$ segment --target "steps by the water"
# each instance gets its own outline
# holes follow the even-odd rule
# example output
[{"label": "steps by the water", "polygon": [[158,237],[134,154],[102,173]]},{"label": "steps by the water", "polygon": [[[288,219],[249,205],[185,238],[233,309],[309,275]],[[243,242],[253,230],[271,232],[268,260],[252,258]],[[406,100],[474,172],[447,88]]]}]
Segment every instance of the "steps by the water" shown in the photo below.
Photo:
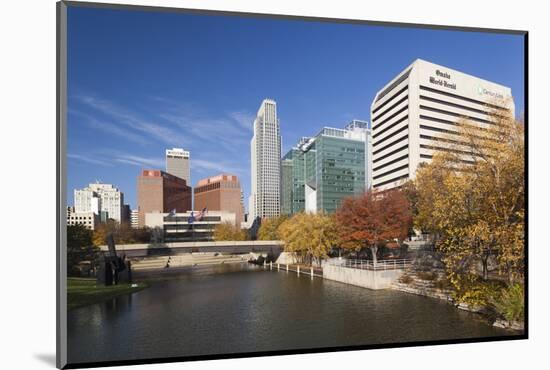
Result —
[{"label": "steps by the water", "polygon": [[152,257],[137,259],[131,259],[132,267],[132,271],[148,270],[152,270],[164,268],[168,261],[168,257]]},{"label": "steps by the water", "polygon": [[168,256],[156,256],[136,258],[132,258],[132,270],[137,272],[142,271],[159,270],[202,265],[211,265],[227,263],[239,263],[248,261],[248,255],[224,255],[217,253],[184,253]]},{"label": "steps by the water", "polygon": [[392,289],[408,293],[430,297],[452,302],[451,290],[444,285],[445,273],[441,270],[434,270],[428,273],[423,271],[418,271],[413,268],[408,268],[400,278],[391,285]]}]

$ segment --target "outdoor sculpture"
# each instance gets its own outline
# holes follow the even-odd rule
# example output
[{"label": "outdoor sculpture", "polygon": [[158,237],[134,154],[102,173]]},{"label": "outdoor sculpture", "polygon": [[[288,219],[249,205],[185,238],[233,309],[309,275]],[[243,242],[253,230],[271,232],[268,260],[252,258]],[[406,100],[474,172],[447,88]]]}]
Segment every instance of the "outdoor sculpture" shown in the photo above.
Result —
[{"label": "outdoor sculpture", "polygon": [[108,252],[102,252],[100,259],[97,277],[97,282],[107,286],[112,285],[116,285],[120,282],[131,283],[132,279],[131,268],[131,264],[129,260],[127,262],[125,254],[121,257],[117,256],[114,239],[112,234],[107,234],[106,241],[109,249]]}]

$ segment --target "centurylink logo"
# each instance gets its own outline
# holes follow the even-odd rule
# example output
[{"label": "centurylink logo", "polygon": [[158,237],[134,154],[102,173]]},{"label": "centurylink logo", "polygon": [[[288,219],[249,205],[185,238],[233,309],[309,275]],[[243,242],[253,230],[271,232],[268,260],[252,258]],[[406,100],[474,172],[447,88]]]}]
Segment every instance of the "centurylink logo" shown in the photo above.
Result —
[{"label": "centurylink logo", "polygon": [[491,91],[488,90],[480,86],[478,88],[478,94],[481,95],[488,95],[494,98],[502,99],[504,98],[503,94]]}]

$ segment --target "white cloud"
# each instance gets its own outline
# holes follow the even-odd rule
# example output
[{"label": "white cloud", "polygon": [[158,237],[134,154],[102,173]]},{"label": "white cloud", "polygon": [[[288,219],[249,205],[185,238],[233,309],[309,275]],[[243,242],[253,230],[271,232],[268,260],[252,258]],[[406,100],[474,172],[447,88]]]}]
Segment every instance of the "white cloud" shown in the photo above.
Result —
[{"label": "white cloud", "polygon": [[106,115],[110,116],[114,121],[119,122],[131,129],[147,135],[160,141],[170,145],[176,145],[181,146],[186,145],[187,139],[178,132],[170,128],[151,121],[135,113],[127,110],[108,101],[89,96],[80,95],[76,97],[79,101]]},{"label": "white cloud", "polygon": [[213,161],[201,159],[195,159],[191,158],[191,164],[193,168],[219,172],[220,173],[225,173],[234,174],[238,175],[243,173],[244,169],[238,165],[229,162],[217,161]]},{"label": "white cloud", "polygon": [[[188,136],[194,138],[196,143],[206,150],[213,147],[218,153],[220,145],[227,150],[234,152],[238,152],[242,150],[242,145],[246,144],[250,139],[251,135],[231,120],[225,119],[199,118],[188,116],[164,113],[159,116],[176,125]],[[211,145],[202,145],[207,143]]]},{"label": "white cloud", "polygon": [[247,130],[252,132],[253,130],[253,124],[255,117],[252,113],[247,112],[243,111],[237,111],[229,114],[231,118],[237,122],[241,127],[247,129]]},{"label": "white cloud", "polygon": [[143,157],[130,154],[119,154],[115,155],[114,159],[116,162],[134,165],[140,167],[148,167],[156,169],[164,169],[165,163],[164,159],[152,158]]},{"label": "white cloud", "polygon": [[133,142],[138,144],[145,145],[151,142],[145,138],[145,137],[125,127],[118,126],[112,122],[109,122],[102,120],[101,121],[89,115],[79,111],[73,109],[69,109],[69,113],[84,118],[86,123],[89,127],[103,131],[107,133],[115,135]]},{"label": "white cloud", "polygon": [[[247,176],[248,147],[250,142],[254,116],[243,110],[238,110],[215,117],[192,104],[158,96],[148,98],[155,103],[143,105],[142,114],[109,101],[89,95],[73,96],[78,101],[99,114],[87,114],[77,111],[71,112],[86,118],[86,123],[90,126],[140,144],[150,144],[153,139],[166,145],[181,147],[191,151],[191,165],[193,170],[207,176],[222,172],[235,174],[241,177]],[[165,164],[164,158],[158,158],[159,152],[155,157],[151,158],[126,152],[118,151],[114,148],[96,149],[96,154],[110,162],[140,167],[164,169]]]},{"label": "white cloud", "polygon": [[102,159],[98,159],[97,157],[90,157],[77,154],[69,153],[67,155],[68,158],[92,164],[104,166],[112,166],[112,163]]}]

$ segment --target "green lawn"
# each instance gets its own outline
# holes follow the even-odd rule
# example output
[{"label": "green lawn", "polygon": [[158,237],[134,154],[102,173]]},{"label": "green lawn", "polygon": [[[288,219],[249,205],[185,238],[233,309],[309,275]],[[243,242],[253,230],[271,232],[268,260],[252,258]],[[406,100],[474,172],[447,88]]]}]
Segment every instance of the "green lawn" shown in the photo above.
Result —
[{"label": "green lawn", "polygon": [[133,287],[128,284],[122,284],[110,286],[96,286],[96,280],[88,278],[67,278],[67,296],[68,310],[78,307],[93,304],[108,300],[122,295],[129,294],[139,291],[147,287],[148,285],[141,282],[135,283],[138,287]]}]

